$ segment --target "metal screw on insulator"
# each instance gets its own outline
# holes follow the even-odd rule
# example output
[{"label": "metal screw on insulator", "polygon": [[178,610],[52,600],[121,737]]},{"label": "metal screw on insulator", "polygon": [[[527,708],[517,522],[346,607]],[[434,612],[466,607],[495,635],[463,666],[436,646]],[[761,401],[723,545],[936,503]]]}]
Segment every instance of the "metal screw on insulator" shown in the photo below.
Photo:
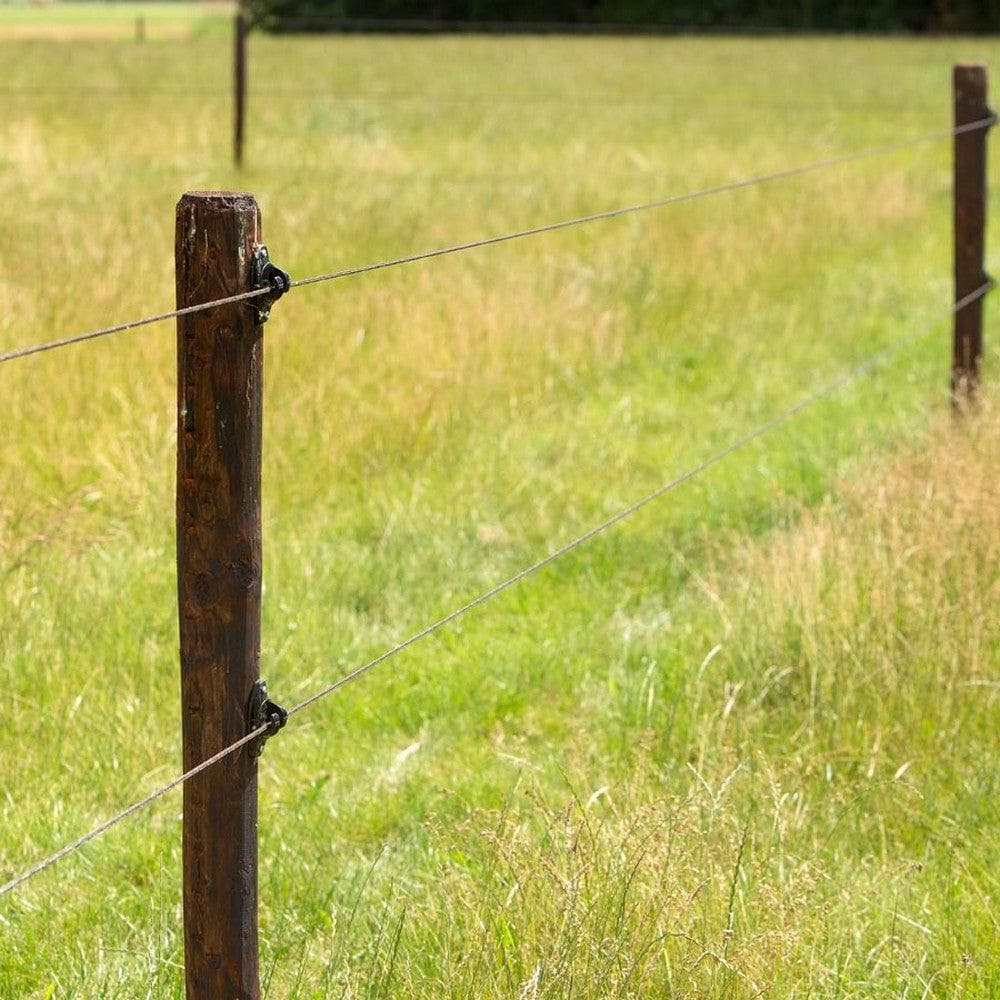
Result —
[{"label": "metal screw on insulator", "polygon": [[271,293],[253,299],[253,306],[257,312],[258,322],[262,324],[268,320],[272,304],[291,288],[291,280],[289,274],[271,262],[266,245],[259,245],[254,249],[253,264],[253,289],[267,289]]}]

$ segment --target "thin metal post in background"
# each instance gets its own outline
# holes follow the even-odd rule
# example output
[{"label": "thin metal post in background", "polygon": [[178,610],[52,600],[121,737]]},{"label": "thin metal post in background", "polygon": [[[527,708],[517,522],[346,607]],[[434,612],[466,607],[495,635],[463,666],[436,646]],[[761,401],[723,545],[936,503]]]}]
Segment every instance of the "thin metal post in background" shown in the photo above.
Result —
[{"label": "thin metal post in background", "polygon": [[[256,302],[243,301],[178,318],[177,550],[184,769],[192,768],[247,734],[249,708],[259,674],[262,541],[261,537],[262,331]],[[257,758],[241,749],[184,785],[183,848],[185,963],[188,1000],[259,1000],[257,899]],[[177,303],[180,308],[252,289],[255,250],[260,241],[260,216],[255,199],[247,194],[186,193],[177,205],[175,254]]]},{"label": "thin metal post in background", "polygon": [[242,9],[237,10],[234,25],[234,162],[237,167],[242,165],[243,160],[246,90],[246,45],[249,27],[246,15]]},{"label": "thin metal post in background", "polygon": [[[986,153],[987,129],[981,128],[956,135],[954,139],[954,301],[959,301],[989,280],[984,270],[984,249],[986,214]],[[951,383],[952,402],[956,405],[973,400],[977,388],[983,347],[982,322],[983,302],[981,298],[955,313]],[[980,64],[956,64],[953,69],[954,125],[958,127],[988,118],[992,114],[987,101],[987,68]]]}]

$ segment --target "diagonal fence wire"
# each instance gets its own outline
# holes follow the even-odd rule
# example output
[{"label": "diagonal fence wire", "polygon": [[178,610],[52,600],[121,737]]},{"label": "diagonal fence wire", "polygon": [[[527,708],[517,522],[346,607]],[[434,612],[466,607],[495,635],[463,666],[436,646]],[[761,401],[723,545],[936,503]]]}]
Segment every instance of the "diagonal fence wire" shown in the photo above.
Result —
[{"label": "diagonal fence wire", "polygon": [[[294,716],[485,603],[632,515],[669,492],[687,482],[752,442],[792,419],[800,412],[832,395],[842,387],[871,370],[884,358],[929,332],[925,329],[903,335],[869,356],[820,388],[710,455],[697,464],[578,536],[372,659],[350,671],[289,709],[288,716]],[[192,778],[234,753],[268,730],[266,723],[141,799],[0,886],[0,897],[6,894]],[[952,316],[985,296],[994,285],[988,281],[956,302],[948,312]]]},{"label": "diagonal fence wire", "polygon": [[621,207],[499,235],[475,240],[364,265],[346,268],[291,282],[292,288],[354,276],[392,267],[488,246],[653,209],[661,208],[706,197],[801,175],[875,156],[902,150],[917,145],[991,127],[997,120],[996,114],[965,125],[883,145],[854,151],[834,157],[765,174],[752,176],[714,186],[633,205]]},{"label": "diagonal fence wire", "polygon": [[[827,384],[707,457],[697,464],[512,576],[373,659],[351,671],[288,710],[290,717],[361,676],[378,665],[491,599],[607,530],[762,436],[785,423],[805,409],[830,396],[845,385],[873,368],[882,358],[924,335],[927,331],[910,332],[887,345]],[[953,315],[984,296],[994,286],[991,279],[956,303],[949,312]]]},{"label": "diagonal fence wire", "polygon": [[[949,129],[936,131],[896,142],[867,148],[761,175],[756,175],[693,191],[520,230],[325,273],[291,282],[290,287],[300,287],[349,277],[556,231],[576,226],[659,208],[793,177],[959,135],[991,127],[998,119],[992,114],[986,118]],[[68,336],[52,341],[16,349],[0,354],[1,363],[171,319],[271,294],[270,288],[260,288],[191,306],[164,312],[155,315]]]},{"label": "diagonal fence wire", "polygon": [[49,342],[9,351],[0,355],[0,363],[58,348],[75,344],[167,320],[258,297],[269,293],[269,289],[255,289],[223,298],[109,326],[86,332],[71,335]]}]

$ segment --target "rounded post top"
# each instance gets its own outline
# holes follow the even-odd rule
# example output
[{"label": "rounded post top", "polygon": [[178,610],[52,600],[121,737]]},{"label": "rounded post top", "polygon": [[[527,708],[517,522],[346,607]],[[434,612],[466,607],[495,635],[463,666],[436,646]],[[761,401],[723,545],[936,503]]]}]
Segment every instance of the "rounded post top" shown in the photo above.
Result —
[{"label": "rounded post top", "polygon": [[253,242],[260,242],[261,212],[253,194],[242,192],[208,191],[192,191],[182,195],[176,206],[176,216],[179,234],[182,230],[191,238],[197,230],[204,228],[225,227],[234,223]]}]

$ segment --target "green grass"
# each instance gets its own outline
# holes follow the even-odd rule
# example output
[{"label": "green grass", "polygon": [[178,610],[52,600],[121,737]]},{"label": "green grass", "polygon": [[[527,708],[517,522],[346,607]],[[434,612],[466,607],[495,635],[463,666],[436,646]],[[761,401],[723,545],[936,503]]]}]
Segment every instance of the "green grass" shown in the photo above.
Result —
[{"label": "green grass", "polygon": [[[795,180],[300,291],[277,304],[266,329],[264,673],[277,700],[290,704],[674,475],[906,330],[929,334],[862,381],[299,718],[266,749],[261,772],[261,955],[270,997],[378,996],[993,997],[1000,988],[996,900],[996,572],[995,418],[960,436],[940,427],[949,346],[950,156],[946,141]],[[6,128],[0,152],[0,349],[170,307],[174,204],[185,189],[244,188],[258,195],[272,257],[296,277],[679,192],[949,126],[949,65],[960,58],[1000,62],[997,41],[825,39],[252,38],[248,165],[230,166],[229,40],[187,27],[178,38],[0,37]],[[174,331],[166,324],[0,367],[5,422],[0,448],[0,879],[15,873],[173,775],[180,761],[173,529]],[[172,796],[0,902],[0,997],[181,996],[179,796]]]}]

